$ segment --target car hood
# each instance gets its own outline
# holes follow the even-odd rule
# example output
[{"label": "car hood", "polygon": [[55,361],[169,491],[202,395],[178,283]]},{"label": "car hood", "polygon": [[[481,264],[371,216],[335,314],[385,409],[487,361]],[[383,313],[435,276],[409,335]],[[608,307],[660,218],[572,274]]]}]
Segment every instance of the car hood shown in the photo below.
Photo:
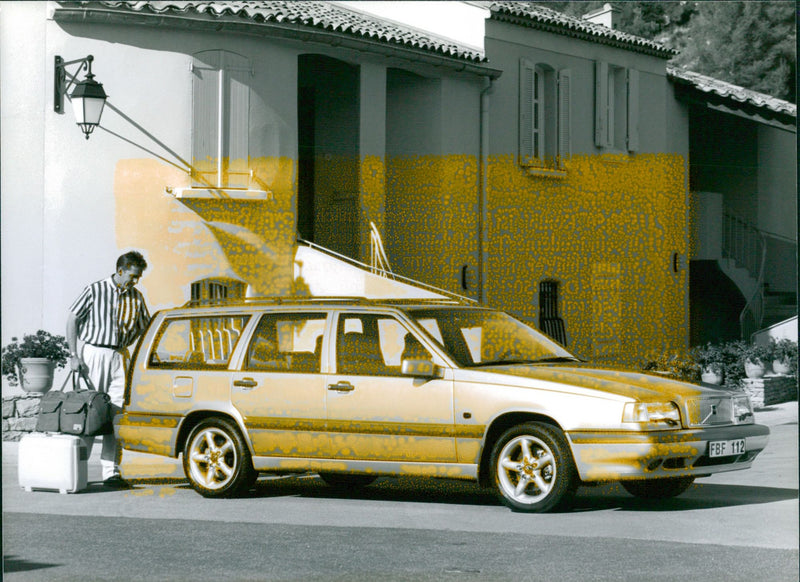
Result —
[{"label": "car hood", "polygon": [[[489,366],[471,370],[482,377],[485,373],[495,378],[481,377],[474,377],[475,381],[511,383],[522,386],[542,388],[542,383],[557,385],[566,385],[642,401],[651,401],[695,398],[705,395],[719,394],[719,389],[681,382],[665,377],[637,372],[606,369],[579,364],[573,365],[552,364],[542,365],[515,364],[507,365]],[[519,382],[510,382],[508,376],[518,378]],[[507,378],[501,381],[496,375],[501,375]],[[556,386],[550,387],[557,390]]]}]

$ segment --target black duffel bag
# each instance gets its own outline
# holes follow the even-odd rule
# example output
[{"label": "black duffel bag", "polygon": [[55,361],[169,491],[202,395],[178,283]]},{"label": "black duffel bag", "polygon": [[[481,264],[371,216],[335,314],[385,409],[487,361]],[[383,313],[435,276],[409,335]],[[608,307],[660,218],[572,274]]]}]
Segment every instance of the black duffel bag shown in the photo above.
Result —
[{"label": "black duffel bag", "polygon": [[[95,436],[113,433],[113,409],[108,394],[97,391],[91,388],[89,381],[81,370],[80,376],[86,381],[88,389],[79,389],[79,383],[78,374],[71,372],[65,380],[59,391],[52,391],[47,393],[42,397],[36,430],[40,432],[55,432],[83,436]],[[69,392],[64,392],[65,386],[71,377],[73,382],[73,390]]]}]

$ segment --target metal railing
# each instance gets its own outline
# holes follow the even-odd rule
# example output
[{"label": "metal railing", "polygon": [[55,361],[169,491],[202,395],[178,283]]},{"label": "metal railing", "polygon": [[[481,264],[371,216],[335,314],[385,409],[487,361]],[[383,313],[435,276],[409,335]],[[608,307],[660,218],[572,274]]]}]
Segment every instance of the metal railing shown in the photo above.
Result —
[{"label": "metal railing", "polygon": [[371,259],[370,264],[372,273],[381,275],[393,279],[394,275],[389,264],[383,245],[381,236],[374,222],[370,221],[370,253]]},{"label": "metal railing", "polygon": [[747,339],[756,331],[761,328],[764,316],[765,297],[764,290],[764,278],[767,249],[766,235],[752,224],[726,210],[723,214],[722,256],[735,262],[737,266],[746,269],[752,278],[756,280],[756,287],[739,316],[741,335],[742,339]]}]

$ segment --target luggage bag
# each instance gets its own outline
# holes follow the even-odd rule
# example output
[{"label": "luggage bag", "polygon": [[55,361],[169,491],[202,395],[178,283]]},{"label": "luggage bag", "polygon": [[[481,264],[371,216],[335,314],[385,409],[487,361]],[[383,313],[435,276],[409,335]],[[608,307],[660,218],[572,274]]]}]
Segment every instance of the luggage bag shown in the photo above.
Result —
[{"label": "luggage bag", "polygon": [[88,449],[79,436],[59,434],[31,433],[22,437],[19,443],[18,454],[18,478],[20,487],[29,492],[35,489],[56,490],[62,494],[79,492],[87,487],[88,475]]},{"label": "luggage bag", "polygon": [[[92,390],[89,381],[81,371],[80,375],[91,389],[85,390],[79,389],[78,373],[70,372],[60,390],[48,392],[42,397],[36,428],[37,432],[58,432],[75,435],[92,436],[107,434],[113,432],[113,411],[108,394]],[[73,381],[73,391],[64,393],[64,388],[71,377]]]}]

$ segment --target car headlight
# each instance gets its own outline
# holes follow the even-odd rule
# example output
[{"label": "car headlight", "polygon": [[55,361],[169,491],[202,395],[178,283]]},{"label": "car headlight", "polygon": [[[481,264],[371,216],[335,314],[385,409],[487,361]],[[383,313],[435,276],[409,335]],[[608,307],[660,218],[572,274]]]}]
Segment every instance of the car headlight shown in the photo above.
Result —
[{"label": "car headlight", "polygon": [[752,424],[755,422],[752,404],[748,395],[746,394],[733,396],[733,422],[736,424]]},{"label": "car headlight", "polygon": [[642,425],[642,428],[653,429],[676,428],[680,426],[681,417],[677,405],[671,402],[630,402],[625,404],[623,412],[622,422],[627,423],[636,423]]}]

